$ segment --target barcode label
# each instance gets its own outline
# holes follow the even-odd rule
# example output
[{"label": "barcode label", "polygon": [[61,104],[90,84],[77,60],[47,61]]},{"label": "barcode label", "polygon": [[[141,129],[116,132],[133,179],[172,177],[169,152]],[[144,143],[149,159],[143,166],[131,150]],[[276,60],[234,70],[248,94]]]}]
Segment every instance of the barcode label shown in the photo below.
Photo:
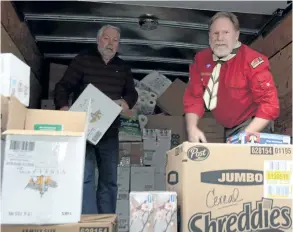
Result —
[{"label": "barcode label", "polygon": [[290,167],[288,161],[282,160],[280,161],[268,161],[269,165],[268,166],[268,170],[273,171],[289,171],[290,169]]},{"label": "barcode label", "polygon": [[19,162],[13,161],[9,161],[5,163],[7,164],[5,165],[10,166],[15,166],[30,167],[34,167],[34,164],[33,163]]},{"label": "barcode label", "polygon": [[292,199],[292,161],[286,160],[266,160],[268,161],[264,161],[264,197],[267,198],[288,199]]},{"label": "barcode label", "polygon": [[128,229],[128,222],[129,224],[128,219],[119,219],[118,224],[119,225],[119,229]]},{"label": "barcode label", "polygon": [[15,151],[26,151],[31,152],[35,150],[35,142],[27,141],[19,141],[11,140],[10,143],[9,149]]},{"label": "barcode label", "polygon": [[128,200],[128,194],[118,194],[117,200]]},{"label": "barcode label", "polygon": [[93,137],[92,136],[92,141],[97,142],[100,138],[102,136],[102,132],[101,131],[97,131]]},{"label": "barcode label", "polygon": [[153,161],[153,157],[154,151],[146,151],[145,149],[144,154],[144,161],[149,163]]}]

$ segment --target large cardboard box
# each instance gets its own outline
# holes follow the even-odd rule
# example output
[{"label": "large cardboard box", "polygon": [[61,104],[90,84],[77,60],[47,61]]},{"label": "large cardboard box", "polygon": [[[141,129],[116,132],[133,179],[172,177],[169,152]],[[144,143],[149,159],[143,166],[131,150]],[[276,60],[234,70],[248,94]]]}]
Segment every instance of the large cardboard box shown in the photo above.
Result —
[{"label": "large cardboard box", "polygon": [[8,115],[7,130],[2,134],[6,134],[5,154],[3,175],[2,204],[2,210],[1,215],[3,224],[45,224],[74,223],[79,221],[81,213],[84,166],[86,143],[86,136],[88,117],[87,113],[81,112],[59,111],[40,110],[28,109],[15,98],[11,98],[9,104],[9,111]]},{"label": "large cardboard box", "polygon": [[15,96],[20,102],[26,106],[29,106],[30,100],[30,67],[18,58],[11,53],[2,53],[0,56],[0,72],[1,86],[0,90],[2,95],[6,97]]},{"label": "large cardboard box", "polygon": [[182,116],[184,115],[184,111],[183,98],[187,84],[180,80],[181,79],[176,79],[166,90],[158,99],[157,104],[162,110],[162,111],[167,113],[172,116]]},{"label": "large cardboard box", "polygon": [[101,215],[82,215],[79,223],[68,224],[52,225],[2,225],[1,228],[2,232],[87,232],[91,231],[96,232],[118,232],[117,227],[117,216],[109,214],[103,214]]},{"label": "large cardboard box", "polygon": [[105,133],[120,113],[122,110],[122,108],[107,96],[94,86],[91,84],[89,84],[82,93],[79,97],[73,104],[70,108],[70,111],[76,111],[74,112],[83,111],[87,112],[87,106],[90,99],[91,99],[91,106],[89,126],[87,134],[87,140],[95,146],[101,139]]},{"label": "large cardboard box", "polygon": [[178,202],[180,209],[181,226],[181,231],[197,232],[250,231],[292,231],[292,159],[293,145],[265,145],[261,146],[229,144],[198,144],[185,142],[179,146],[169,151],[166,169],[167,176],[166,181],[168,191],[176,191],[178,195]]}]

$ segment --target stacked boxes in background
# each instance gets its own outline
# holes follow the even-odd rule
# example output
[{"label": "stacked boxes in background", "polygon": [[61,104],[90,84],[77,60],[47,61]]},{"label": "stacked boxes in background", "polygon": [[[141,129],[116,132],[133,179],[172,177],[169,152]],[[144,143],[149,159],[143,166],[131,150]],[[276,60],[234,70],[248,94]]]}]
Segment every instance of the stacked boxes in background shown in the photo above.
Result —
[{"label": "stacked boxes in background", "polygon": [[165,174],[166,152],[170,149],[171,139],[171,130],[156,130],[142,129],[143,138],[143,142],[121,142],[119,151],[120,163],[118,167],[118,183],[117,212],[119,223],[119,232],[129,231],[129,213],[130,215],[129,206],[129,193],[133,191],[142,192],[165,190]]},{"label": "stacked boxes in background", "polygon": [[0,91],[1,101],[1,185],[2,183],[3,166],[4,160],[5,140],[5,136],[2,136],[2,132],[6,130],[8,121],[9,107],[10,97],[14,97],[18,99],[24,106],[28,107],[30,102],[30,73],[31,71],[29,66],[11,53],[0,53],[0,69],[1,75],[0,73],[1,85]]}]

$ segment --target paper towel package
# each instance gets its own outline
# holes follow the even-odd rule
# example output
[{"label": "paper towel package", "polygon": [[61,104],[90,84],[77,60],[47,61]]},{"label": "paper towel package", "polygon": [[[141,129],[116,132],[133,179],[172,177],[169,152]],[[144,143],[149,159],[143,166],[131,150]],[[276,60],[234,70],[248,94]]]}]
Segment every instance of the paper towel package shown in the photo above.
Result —
[{"label": "paper towel package", "polygon": [[30,67],[14,55],[10,53],[2,53],[0,56],[0,65],[1,65],[0,69],[1,75],[0,73],[1,85],[1,94],[6,97],[15,96],[24,106],[29,106],[30,98]]},{"label": "paper towel package", "polygon": [[176,191],[178,195],[178,203],[180,219],[180,231],[199,232],[212,231],[212,232],[235,231],[282,231],[287,232],[292,231],[292,159],[293,145],[267,145],[213,144],[191,143],[185,142],[168,152],[166,172],[166,183],[168,191]]},{"label": "paper towel package", "polygon": [[146,232],[155,232],[159,231],[170,232],[177,232],[177,194],[174,192],[165,192],[154,191],[150,192],[130,192],[130,215],[129,232],[139,232],[137,231]]},{"label": "paper towel package", "polygon": [[87,140],[95,146],[101,139],[105,133],[120,113],[122,110],[122,108],[93,85],[89,84],[82,93],[79,97],[73,104],[70,108],[70,111],[86,111],[87,102],[91,99],[91,111],[89,125],[88,127]]},{"label": "paper towel package", "polygon": [[168,78],[156,71],[153,71],[142,79],[140,82],[141,86],[139,87],[144,89],[155,93],[157,97],[160,97],[167,89],[172,83],[172,81],[168,79]]}]

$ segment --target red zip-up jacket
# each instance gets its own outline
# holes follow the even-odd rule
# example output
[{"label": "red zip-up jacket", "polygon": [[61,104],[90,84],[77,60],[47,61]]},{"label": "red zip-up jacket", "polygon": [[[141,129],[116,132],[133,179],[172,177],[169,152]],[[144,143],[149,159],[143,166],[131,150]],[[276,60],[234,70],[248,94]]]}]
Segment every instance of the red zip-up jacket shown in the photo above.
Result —
[{"label": "red zip-up jacket", "polygon": [[[271,73],[268,58],[247,46],[242,44],[235,57],[222,64],[219,79],[218,98],[217,107],[212,112],[217,122],[226,128],[231,128],[238,125],[254,116],[260,118],[270,120],[274,120],[278,118],[280,113],[279,106],[279,102],[277,90]],[[201,118],[204,114],[205,110],[203,96],[204,91],[207,85],[213,69],[216,64],[212,58],[212,52],[210,47],[197,53],[194,59],[194,63],[190,67],[190,79],[183,99],[184,109],[185,113],[195,113]]]}]

